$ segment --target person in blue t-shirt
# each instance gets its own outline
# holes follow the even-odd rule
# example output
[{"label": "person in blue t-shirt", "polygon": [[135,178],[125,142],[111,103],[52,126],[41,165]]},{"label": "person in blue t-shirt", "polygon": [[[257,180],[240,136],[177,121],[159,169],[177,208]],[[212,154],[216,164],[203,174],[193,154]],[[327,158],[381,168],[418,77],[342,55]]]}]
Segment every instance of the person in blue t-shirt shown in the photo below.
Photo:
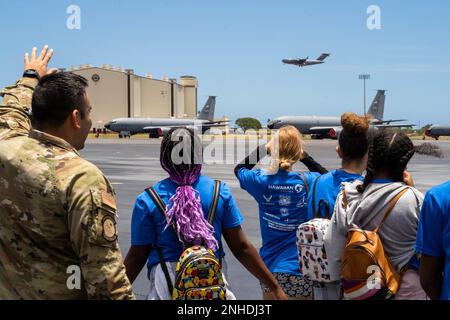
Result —
[{"label": "person in blue t-shirt", "polygon": [[422,287],[430,298],[434,300],[450,300],[450,196],[450,181],[442,185],[433,188],[426,194],[421,211],[416,247],[416,251],[421,253],[420,264],[420,279]]},{"label": "person in blue t-shirt", "polygon": [[[443,154],[438,146],[427,143],[419,145],[414,145],[410,138],[404,132],[396,133],[390,130],[379,129],[374,132],[370,139],[366,174],[363,181],[356,180],[352,183],[344,183],[342,189],[337,198],[332,217],[324,238],[324,242],[328,263],[328,269],[331,280],[338,281],[342,279],[343,256],[346,246],[349,230],[356,227],[362,230],[374,230],[379,227],[378,234],[382,243],[384,253],[400,279],[398,289],[395,293],[395,300],[426,300],[426,294],[420,286],[418,256],[415,249],[420,212],[423,200],[423,194],[413,187],[414,183],[410,175],[406,170],[411,159],[416,154],[439,157]],[[348,294],[347,298],[384,299],[392,296],[385,287],[372,291],[349,277],[347,272],[345,281],[342,286]],[[393,205],[392,209],[388,212],[386,208]]]},{"label": "person in blue t-shirt", "polygon": [[[342,160],[341,165],[341,169],[334,170],[323,175],[317,178],[314,183],[308,196],[308,221],[317,218],[322,218],[331,219],[337,197],[341,189],[342,182],[346,182],[350,183],[356,180],[363,180],[362,173],[366,170],[369,144],[368,134],[369,126],[369,119],[363,116],[359,116],[353,113],[344,113],[341,118],[342,131],[339,135],[336,151],[338,155]],[[339,300],[341,297],[341,287],[339,282],[331,283],[314,283],[314,300]]]},{"label": "person in blue t-shirt", "polygon": [[366,169],[369,143],[368,138],[369,121],[367,117],[357,115],[353,113],[344,113],[341,118],[342,131],[339,135],[336,151],[340,159],[342,159],[341,168],[327,173],[316,179],[310,192],[308,198],[308,220],[315,218],[326,218],[330,219],[333,213],[334,206],[337,196],[341,189],[342,182],[352,182],[357,179],[362,180],[363,178],[362,174]]},{"label": "person in blue t-shirt", "polygon": [[[133,283],[147,261],[149,279],[151,284],[148,299],[155,300],[171,300],[167,278],[168,273],[172,284],[174,283],[176,265],[184,248],[183,242],[192,245],[204,245],[214,251],[220,260],[224,255],[221,243],[222,234],[235,257],[260,281],[270,288],[271,299],[286,299],[285,294],[259,256],[255,248],[243,233],[241,226],[243,219],[229,188],[225,183],[221,183],[215,216],[212,225],[206,220],[214,193],[214,181],[208,177],[201,174],[202,150],[201,140],[190,129],[180,128],[171,130],[161,143],[160,163],[163,169],[169,174],[168,178],[157,183],[153,188],[166,205],[166,212],[161,212],[148,194],[144,192],[138,196],[133,209],[131,228],[131,247],[124,262],[129,280]],[[234,299],[231,291],[227,289],[227,299]],[[227,265],[222,260],[224,274]],[[164,261],[165,269],[159,261]],[[159,254],[163,255],[161,260]]]},{"label": "person in blue t-shirt", "polygon": [[[262,242],[262,246],[260,250],[260,255],[269,269],[274,275],[287,295],[293,299],[310,299],[312,292],[311,282],[300,275],[296,241],[296,231],[299,225],[307,219],[306,203],[307,199],[307,191],[314,180],[321,173],[300,173],[292,171],[292,166],[303,158],[302,138],[299,131],[294,126],[285,126],[277,132],[267,146],[262,146],[256,150],[235,168],[235,173],[240,183],[241,188],[245,190],[254,197],[259,206],[259,213]],[[266,148],[268,153],[272,156],[273,160],[269,170],[253,169],[260,157],[266,156]],[[327,171],[307,156],[304,163],[309,161],[311,166],[315,166],[316,171]],[[262,283],[263,298],[268,300],[268,288]]]}]

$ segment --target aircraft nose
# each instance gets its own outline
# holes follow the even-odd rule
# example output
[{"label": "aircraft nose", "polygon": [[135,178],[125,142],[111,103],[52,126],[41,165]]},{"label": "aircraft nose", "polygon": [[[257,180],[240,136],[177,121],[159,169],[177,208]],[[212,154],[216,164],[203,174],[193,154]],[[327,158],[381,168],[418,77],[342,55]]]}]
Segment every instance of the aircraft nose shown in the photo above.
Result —
[{"label": "aircraft nose", "polygon": [[112,122],[111,121],[107,122],[104,126],[105,128],[109,130],[111,126]]},{"label": "aircraft nose", "polygon": [[269,130],[270,129],[275,129],[275,126],[282,121],[279,120],[273,120],[269,122],[267,126]]}]

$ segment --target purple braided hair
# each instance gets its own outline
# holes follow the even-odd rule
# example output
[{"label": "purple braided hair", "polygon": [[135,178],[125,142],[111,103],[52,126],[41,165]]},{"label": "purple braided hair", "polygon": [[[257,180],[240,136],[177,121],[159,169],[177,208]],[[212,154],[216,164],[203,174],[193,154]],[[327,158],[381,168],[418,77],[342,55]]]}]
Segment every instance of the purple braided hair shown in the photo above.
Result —
[{"label": "purple braided hair", "polygon": [[[180,129],[172,129],[164,139],[161,144],[160,165],[168,173],[171,180],[178,185],[176,192],[170,199],[166,207],[166,218],[167,224],[166,228],[171,225],[175,218],[177,232],[184,242],[195,245],[204,245],[214,251],[218,248],[218,243],[213,234],[214,229],[205,218],[200,200],[200,194],[191,185],[197,180],[201,173],[202,166],[197,159],[201,159],[202,151],[202,145],[200,139],[191,130],[184,128]],[[190,152],[189,158],[183,157],[183,161],[179,164],[175,164],[172,158],[173,154],[174,148],[181,144],[185,147],[180,151],[185,152],[187,148]]]}]

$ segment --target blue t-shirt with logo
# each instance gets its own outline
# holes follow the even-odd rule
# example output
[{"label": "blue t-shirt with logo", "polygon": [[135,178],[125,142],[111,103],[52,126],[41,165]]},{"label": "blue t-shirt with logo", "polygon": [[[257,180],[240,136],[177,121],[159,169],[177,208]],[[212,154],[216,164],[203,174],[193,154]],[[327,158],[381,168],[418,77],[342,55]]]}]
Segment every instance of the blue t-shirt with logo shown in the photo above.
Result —
[{"label": "blue t-shirt with logo", "polygon": [[[293,275],[300,275],[296,241],[296,233],[297,227],[307,219],[307,192],[302,178],[299,173],[282,170],[278,170],[277,174],[270,174],[260,169],[250,170],[242,167],[237,174],[242,189],[246,190],[249,194],[253,196],[259,205],[259,216],[262,240],[262,246],[259,254],[271,272],[287,273]],[[310,187],[314,179],[319,176],[319,173],[304,173],[307,183]]]},{"label": "blue t-shirt with logo", "polygon": [[[314,182],[312,185],[308,198],[308,220],[315,218],[326,218],[328,213],[330,218],[332,216],[336,200],[341,188],[341,184],[344,182],[352,182],[359,179],[361,180],[364,178],[359,174],[349,173],[341,169],[332,171],[317,178],[317,184],[314,191]],[[313,204],[314,206],[317,216],[314,216]],[[313,193],[315,193],[315,199],[313,203]]]},{"label": "blue t-shirt with logo", "polygon": [[[165,230],[167,224],[163,215],[147,193],[143,192],[137,198],[133,210],[131,224],[131,241],[132,245],[150,245],[154,248],[159,246],[166,262],[177,262],[183,250],[183,245],[179,240],[173,228],[169,227]],[[243,223],[243,218],[237,206],[229,188],[223,181],[221,185],[215,217],[213,221],[214,235],[220,245],[221,243],[222,230],[234,228],[239,226]],[[193,188],[199,192],[200,200],[205,217],[206,219],[212,202],[214,191],[214,182],[211,178],[201,175],[193,185]],[[175,193],[178,185],[168,178],[157,183],[154,188],[166,205]],[[159,263],[159,258],[156,250],[151,250],[147,265],[149,270],[155,265]],[[216,252],[217,257],[220,254]]]},{"label": "blue t-shirt with logo", "polygon": [[442,300],[450,300],[450,195],[450,180],[449,182],[431,189],[426,195],[422,206],[416,245],[416,251],[432,257],[442,257],[445,259],[444,276],[441,297]]}]

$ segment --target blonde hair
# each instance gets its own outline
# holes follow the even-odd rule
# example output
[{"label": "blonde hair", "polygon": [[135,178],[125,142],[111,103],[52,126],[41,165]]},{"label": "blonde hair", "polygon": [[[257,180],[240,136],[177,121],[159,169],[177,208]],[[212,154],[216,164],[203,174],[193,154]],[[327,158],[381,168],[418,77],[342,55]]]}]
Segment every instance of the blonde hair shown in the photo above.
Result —
[{"label": "blonde hair", "polygon": [[267,145],[267,152],[271,155],[273,160],[270,166],[269,171],[276,171],[277,169],[288,170],[297,162],[302,159],[303,155],[303,146],[302,148],[303,141],[300,132],[293,126],[288,125],[281,128],[278,131]]}]

